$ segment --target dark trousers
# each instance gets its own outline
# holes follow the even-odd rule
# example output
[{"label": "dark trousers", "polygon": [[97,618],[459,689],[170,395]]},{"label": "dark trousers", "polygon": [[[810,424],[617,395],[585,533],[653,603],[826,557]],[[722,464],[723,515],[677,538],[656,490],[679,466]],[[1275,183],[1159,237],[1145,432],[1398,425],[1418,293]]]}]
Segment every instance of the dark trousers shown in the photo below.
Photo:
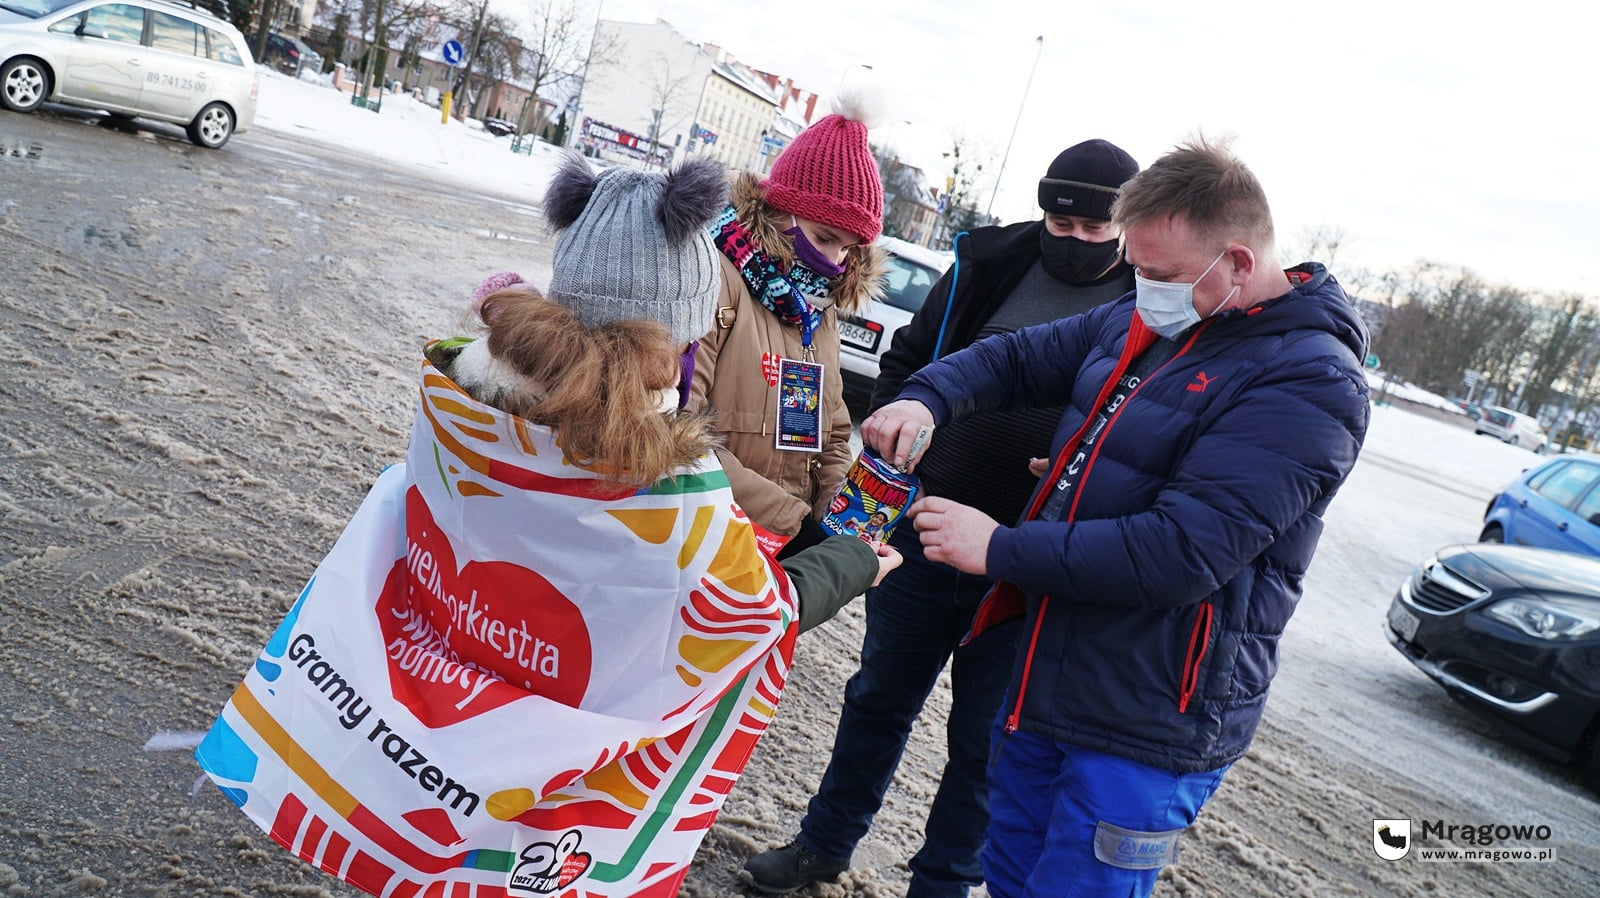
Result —
[{"label": "dark trousers", "polygon": [[946,662],[952,661],[952,700],[947,726],[948,760],[928,814],[923,846],[908,864],[913,876],[906,898],[961,898],[983,878],[978,855],[989,817],[985,780],[990,728],[1007,686],[1020,627],[1013,622],[960,646],[990,581],[925,559],[915,530],[907,523],[895,531],[890,543],[905,555],[905,563],[866,595],[866,627],[859,670],[848,681],[830,764],[802,822],[798,841],[821,857],[848,858],[867,831],[890,783],[914,723]]}]

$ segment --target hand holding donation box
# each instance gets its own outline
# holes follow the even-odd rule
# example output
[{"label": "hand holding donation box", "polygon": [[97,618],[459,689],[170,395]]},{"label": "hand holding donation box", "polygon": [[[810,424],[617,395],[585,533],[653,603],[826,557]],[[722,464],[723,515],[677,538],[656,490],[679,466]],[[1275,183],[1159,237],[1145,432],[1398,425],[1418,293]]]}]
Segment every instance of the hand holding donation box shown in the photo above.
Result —
[{"label": "hand holding donation box", "polygon": [[864,450],[849,470],[838,492],[830,503],[828,512],[821,520],[822,527],[832,534],[855,536],[877,546],[886,542],[920,491],[920,479],[913,474],[903,473],[884,461],[870,448]]}]

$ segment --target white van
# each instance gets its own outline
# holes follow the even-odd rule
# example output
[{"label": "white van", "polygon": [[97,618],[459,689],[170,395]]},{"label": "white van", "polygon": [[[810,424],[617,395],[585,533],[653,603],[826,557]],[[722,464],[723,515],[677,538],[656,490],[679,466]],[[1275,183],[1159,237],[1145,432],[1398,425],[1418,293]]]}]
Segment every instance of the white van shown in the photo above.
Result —
[{"label": "white van", "polygon": [[142,117],[183,125],[194,144],[211,149],[222,147],[234,133],[248,130],[255,116],[259,84],[254,63],[241,33],[230,23],[207,11],[195,0],[5,0],[0,3],[0,106],[18,113],[32,112],[46,101],[106,111],[117,117]]},{"label": "white van", "polygon": [[1541,424],[1534,417],[1497,406],[1484,407],[1475,427],[1475,434],[1495,436],[1505,442],[1541,453],[1547,450],[1549,440]]}]

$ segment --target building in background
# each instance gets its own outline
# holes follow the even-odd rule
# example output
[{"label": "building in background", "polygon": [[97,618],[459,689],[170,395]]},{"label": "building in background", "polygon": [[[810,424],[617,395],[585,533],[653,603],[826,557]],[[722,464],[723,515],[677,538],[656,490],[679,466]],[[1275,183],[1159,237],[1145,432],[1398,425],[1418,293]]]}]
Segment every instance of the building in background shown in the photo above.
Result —
[{"label": "building in background", "polygon": [[775,156],[771,137],[779,106],[776,90],[752,70],[742,65],[715,45],[705,45],[704,49],[715,61],[704,84],[696,115],[699,127],[697,152],[705,153],[734,169],[766,171],[763,162]]},{"label": "building in background", "polygon": [[595,43],[606,51],[590,61],[585,84],[578,99],[576,141],[587,154],[641,160],[649,158],[654,145],[655,162],[668,163],[684,154],[697,139],[696,116],[704,86],[714,67],[713,57],[673,29],[664,19],[649,24],[602,20],[596,23]]}]

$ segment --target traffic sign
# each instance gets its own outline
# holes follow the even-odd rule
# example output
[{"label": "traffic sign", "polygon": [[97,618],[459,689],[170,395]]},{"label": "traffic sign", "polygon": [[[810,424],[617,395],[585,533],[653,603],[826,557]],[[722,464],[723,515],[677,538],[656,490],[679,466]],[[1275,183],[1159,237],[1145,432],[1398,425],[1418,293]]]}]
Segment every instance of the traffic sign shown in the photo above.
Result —
[{"label": "traffic sign", "polygon": [[460,42],[455,40],[449,40],[443,44],[441,49],[444,61],[449,65],[453,67],[459,66],[463,59],[464,55],[464,50]]}]

